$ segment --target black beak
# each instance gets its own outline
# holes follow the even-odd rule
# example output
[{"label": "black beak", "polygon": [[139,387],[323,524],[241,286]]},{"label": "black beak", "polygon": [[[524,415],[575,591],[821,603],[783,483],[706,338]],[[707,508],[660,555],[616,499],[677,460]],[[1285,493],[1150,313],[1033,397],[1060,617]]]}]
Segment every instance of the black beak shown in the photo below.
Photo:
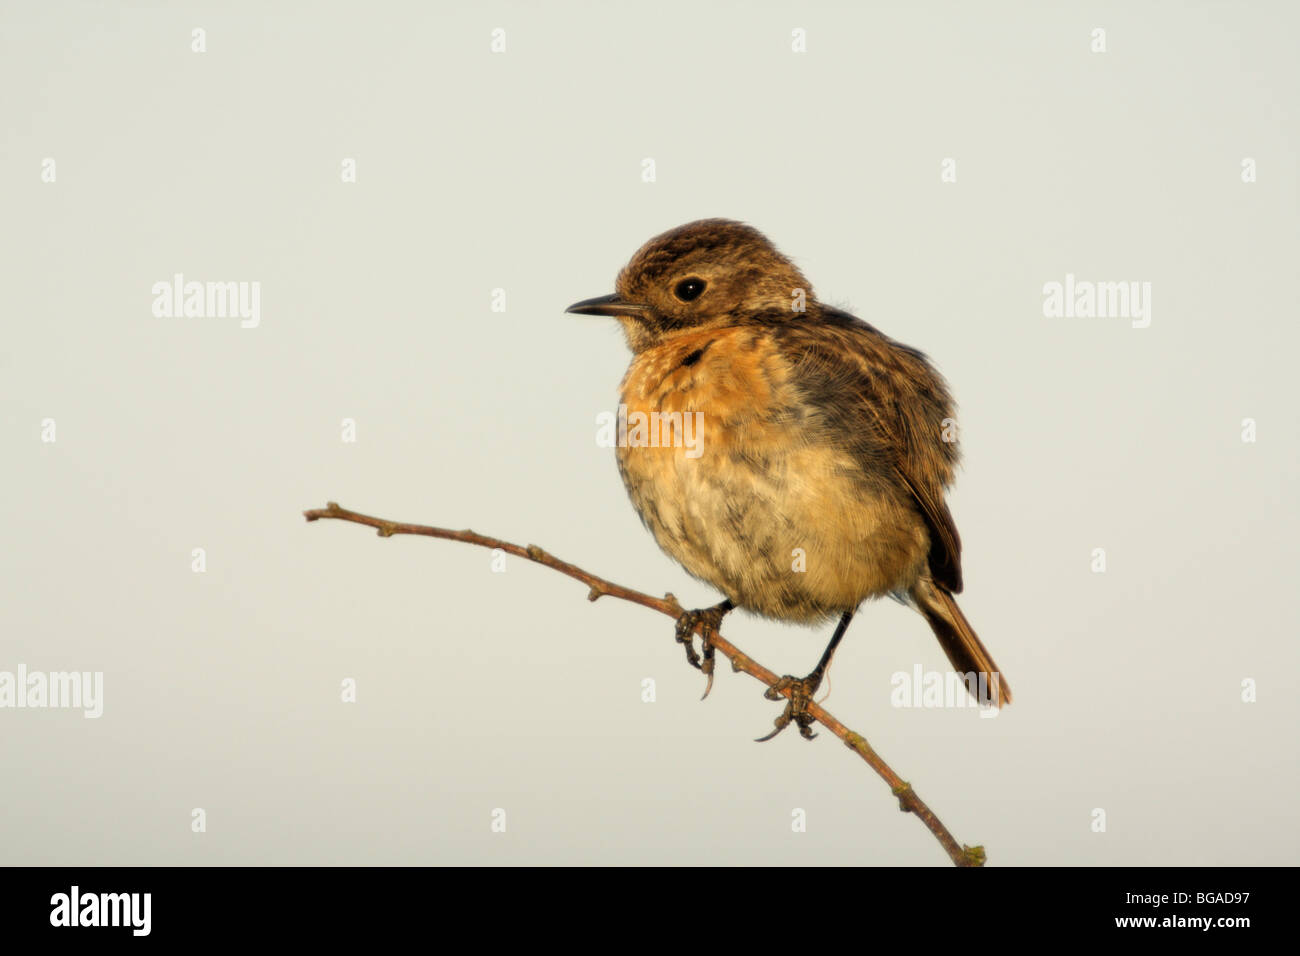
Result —
[{"label": "black beak", "polygon": [[564,310],[568,313],[605,316],[638,315],[645,314],[648,310],[645,305],[624,301],[618,293],[596,297],[576,302]]}]

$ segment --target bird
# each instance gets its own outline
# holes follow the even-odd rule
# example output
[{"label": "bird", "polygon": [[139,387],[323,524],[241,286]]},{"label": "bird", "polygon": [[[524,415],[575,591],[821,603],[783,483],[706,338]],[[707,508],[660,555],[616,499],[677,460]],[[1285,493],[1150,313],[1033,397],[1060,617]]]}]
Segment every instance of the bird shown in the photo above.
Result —
[{"label": "bird", "polygon": [[[944,497],[959,459],[954,402],[945,381],[923,352],[894,340],[865,321],[819,300],[801,270],[755,227],[732,219],[710,218],[682,224],[647,241],[617,274],[614,293],[577,301],[566,312],[615,318],[633,356],[620,385],[620,430],[616,450],[618,469],[633,506],[661,549],[693,576],[725,595],[717,606],[682,612],[675,630],[690,663],[709,674],[705,697],[712,685],[713,655],[710,638],[735,608],[774,620],[812,626],[838,622],[818,664],[802,679],[786,675],[764,693],[771,700],[789,699],[767,741],[794,722],[804,738],[814,738],[808,709],[850,624],[864,602],[890,596],[921,613],[951,664],[980,704],[1001,707],[1012,700],[1010,686],[953,597],[963,591],[960,537]],[[701,652],[693,650],[694,631],[700,630]]]}]

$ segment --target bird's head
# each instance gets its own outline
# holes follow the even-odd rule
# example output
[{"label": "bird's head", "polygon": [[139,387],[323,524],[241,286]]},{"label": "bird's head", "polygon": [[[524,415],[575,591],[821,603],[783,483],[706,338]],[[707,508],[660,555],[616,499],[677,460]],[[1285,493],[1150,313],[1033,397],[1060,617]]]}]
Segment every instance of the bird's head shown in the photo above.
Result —
[{"label": "bird's head", "polygon": [[816,304],[810,285],[797,268],[761,232],[746,224],[724,219],[705,219],[682,225],[653,238],[639,249],[618,276],[615,293],[575,303],[566,310],[573,313],[614,316],[621,321],[632,352],[641,352],[682,331],[724,327],[760,317],[768,321],[800,318]]}]

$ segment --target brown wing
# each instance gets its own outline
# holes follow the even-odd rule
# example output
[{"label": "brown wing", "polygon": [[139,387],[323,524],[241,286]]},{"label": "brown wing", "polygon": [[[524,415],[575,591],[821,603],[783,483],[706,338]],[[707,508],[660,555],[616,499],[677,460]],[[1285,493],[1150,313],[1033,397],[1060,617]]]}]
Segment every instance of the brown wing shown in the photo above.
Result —
[{"label": "brown wing", "polygon": [[929,565],[934,581],[952,593],[960,593],[963,588],[960,560],[961,543],[959,535],[940,488],[937,499],[931,490],[900,468],[897,472],[898,476],[910,490],[920,507],[930,535]]},{"label": "brown wing", "polygon": [[943,497],[958,457],[956,442],[943,441],[945,419],[953,417],[953,403],[944,382],[922,353],[896,342],[859,319],[841,311],[822,308],[822,317],[783,323],[773,329],[774,337],[795,367],[805,397],[821,411],[831,428],[831,440],[842,441],[852,450],[868,479],[899,485],[913,497],[930,535],[929,563],[933,580],[951,593],[961,592],[960,538]]}]

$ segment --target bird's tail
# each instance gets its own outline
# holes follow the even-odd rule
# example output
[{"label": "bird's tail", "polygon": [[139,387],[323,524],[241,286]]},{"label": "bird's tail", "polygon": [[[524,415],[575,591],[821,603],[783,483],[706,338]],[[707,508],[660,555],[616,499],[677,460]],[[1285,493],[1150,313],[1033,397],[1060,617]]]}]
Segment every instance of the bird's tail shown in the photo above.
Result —
[{"label": "bird's tail", "polygon": [[[969,676],[966,686],[981,704],[990,703],[999,708],[1012,701],[1011,689],[988,652],[948,591],[928,578],[924,578],[910,591],[918,609],[926,618],[955,671],[962,675],[974,675],[974,687]],[[987,698],[980,699],[982,693],[987,693]],[[988,690],[980,687],[981,682]]]}]

